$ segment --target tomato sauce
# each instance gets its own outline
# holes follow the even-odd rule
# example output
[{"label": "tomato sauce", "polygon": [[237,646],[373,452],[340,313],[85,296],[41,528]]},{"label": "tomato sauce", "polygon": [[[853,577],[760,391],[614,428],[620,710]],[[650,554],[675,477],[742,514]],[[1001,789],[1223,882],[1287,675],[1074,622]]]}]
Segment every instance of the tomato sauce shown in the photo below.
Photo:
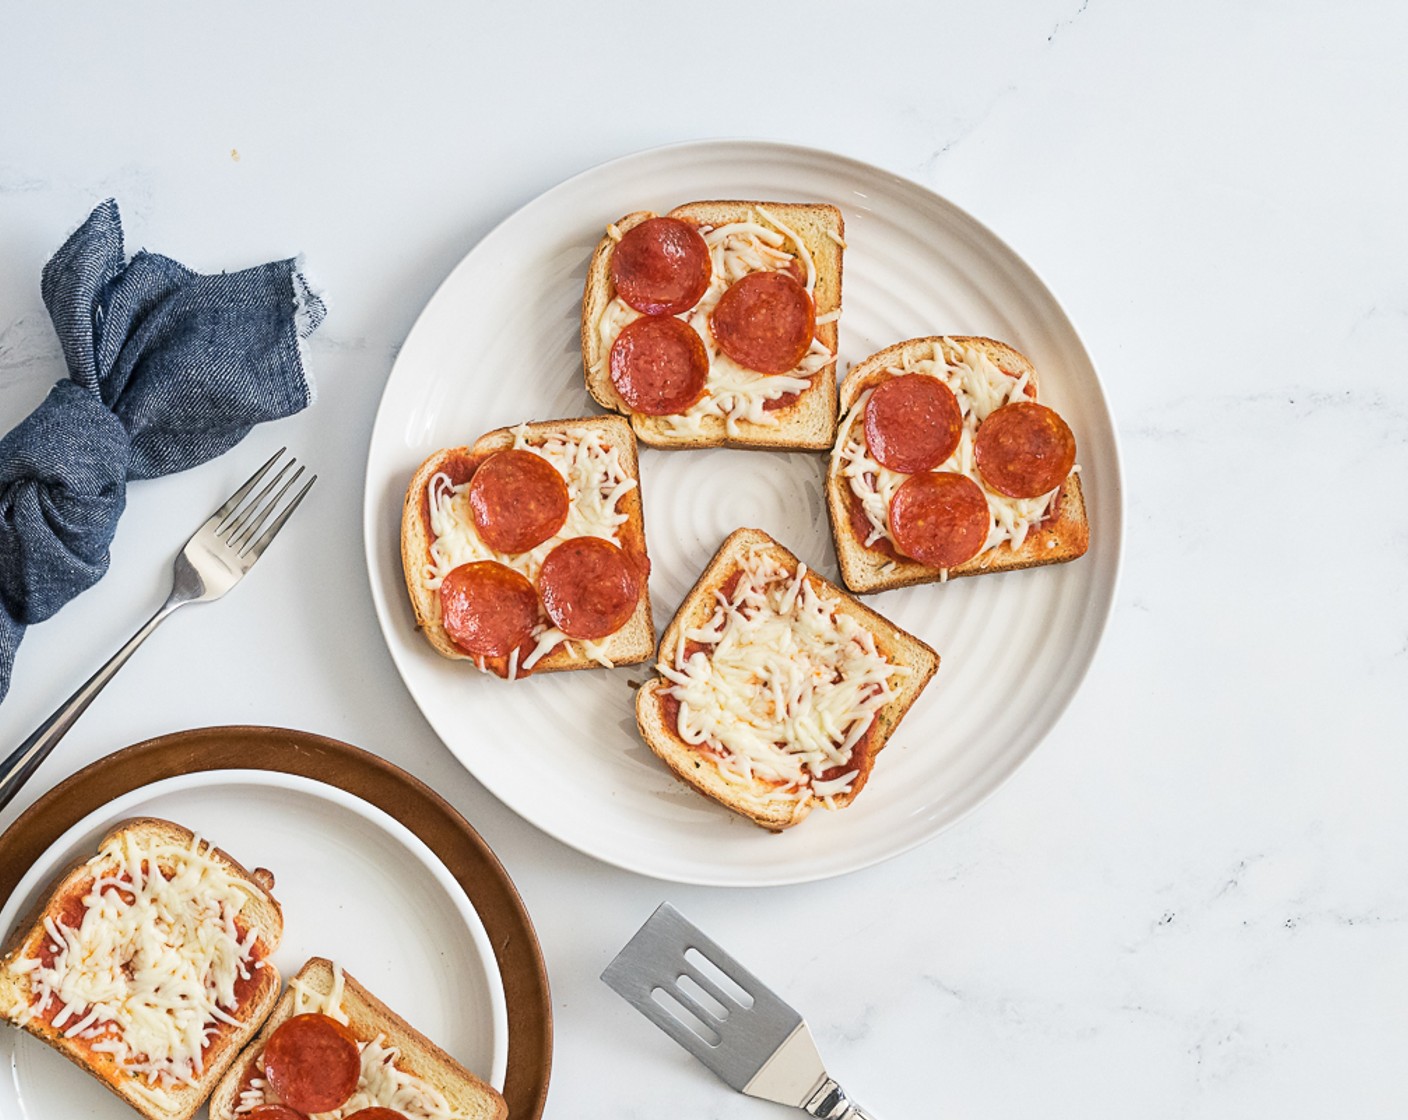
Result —
[{"label": "tomato sauce", "polygon": [[[444,474],[449,480],[451,487],[458,487],[470,481],[479,464],[489,457],[487,453],[475,455],[459,452],[451,452],[446,456],[437,473]],[[428,544],[433,543],[435,536],[431,527],[429,503],[430,486],[426,485],[421,495],[420,506],[422,521]]]},{"label": "tomato sauce", "polygon": [[851,530],[857,541],[870,551],[877,552],[892,560],[906,560],[897,551],[889,538],[882,535],[869,544],[865,543],[874,529],[864,511],[864,507],[859,497],[847,487],[846,497]]}]

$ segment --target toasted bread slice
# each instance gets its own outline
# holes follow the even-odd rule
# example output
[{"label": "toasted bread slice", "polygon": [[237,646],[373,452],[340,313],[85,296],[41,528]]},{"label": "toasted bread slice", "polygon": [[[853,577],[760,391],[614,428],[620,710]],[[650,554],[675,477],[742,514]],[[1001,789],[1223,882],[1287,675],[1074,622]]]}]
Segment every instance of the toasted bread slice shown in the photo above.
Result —
[{"label": "toasted bread slice", "polygon": [[849,589],[861,594],[985,573],[1009,571],[1074,560],[1088,551],[1089,531],[1079,473],[1071,472],[1043,521],[1031,527],[1021,545],[1015,548],[1008,541],[983,551],[962,564],[942,571],[898,554],[888,540],[882,539],[870,547],[864,543],[870,527],[842,470],[840,452],[864,424],[864,409],[854,407],[862,394],[892,376],[891,370],[905,371],[941,352],[947,358],[955,355],[958,347],[967,347],[984,354],[996,367],[1017,378],[1025,374],[1030,385],[1036,387],[1037,373],[1029,359],[1007,344],[982,337],[929,337],[907,340],[878,351],[851,369],[839,389],[842,415],[826,479],[827,505],[843,580]]},{"label": "toasted bread slice", "polygon": [[[188,1070],[193,1080],[152,1087],[147,1077],[124,1068],[110,1051],[94,1049],[100,1038],[88,1036],[91,1026],[66,1036],[89,1019],[90,1007],[60,1022],[62,1001],[56,996],[50,1011],[28,1014],[43,994],[27,961],[53,967],[54,927],[76,932],[84,922],[85,900],[99,877],[125,875],[123,849],[140,851],[145,866],[153,856],[168,882],[181,856],[196,844],[196,836],[183,826],[155,818],[135,818],[119,823],[102,838],[97,855],[68,868],[38,906],[17,927],[0,967],[0,1013],[63,1054],[150,1120],[187,1120],[202,1105],[216,1081],[258,1029],[277,999],[282,981],[269,958],[282,939],[282,908],[269,894],[274,879],[263,868],[251,873],[224,852],[203,843],[199,849],[235,886],[244,901],[235,920],[242,937],[257,928],[248,978],[235,981],[236,1006],[226,1011],[237,1022],[207,1021],[212,1032],[200,1054],[201,1068]],[[204,908],[215,895],[192,895],[192,913]],[[132,958],[112,961],[112,967],[130,974]],[[101,941],[82,944],[96,954]],[[120,1028],[114,1026],[108,1038],[119,1037]],[[127,944],[136,945],[141,935],[133,934]]]},{"label": "toasted bread slice", "polygon": [[[510,676],[508,658],[476,658],[455,644],[442,626],[439,592],[430,586],[432,534],[428,508],[430,482],[438,474],[444,472],[457,484],[467,481],[479,463],[493,453],[514,446],[516,431],[521,431],[528,445],[540,445],[550,437],[585,431],[598,432],[604,445],[616,449],[623,472],[638,484],[620,497],[617,507],[628,519],[616,529],[615,543],[635,561],[640,572],[640,597],[633,616],[618,630],[597,644],[603,656],[614,665],[637,664],[652,655],[654,634],[649,595],[646,584],[649,567],[640,492],[637,444],[628,424],[617,416],[598,416],[580,419],[547,421],[490,431],[470,446],[439,450],[421,465],[409,483],[403,507],[401,547],[404,574],[418,629],[442,657],[470,660],[501,677]],[[527,670],[518,667],[515,675],[596,668],[601,662],[587,655],[578,640],[560,643]]]},{"label": "toasted bread slice", "polygon": [[[719,416],[704,416],[684,429],[675,418],[633,413],[611,381],[608,358],[613,334],[603,338],[602,320],[616,296],[609,266],[617,239],[636,225],[658,215],[648,211],[632,212],[613,224],[597,247],[589,265],[582,306],[581,339],[586,388],[602,407],[627,415],[640,441],[665,450],[726,446],[766,449],[826,449],[832,444],[836,422],[836,356],[841,298],[844,221],[840,211],[830,204],[739,201],[699,201],[676,207],[667,214],[695,225],[717,228],[736,222],[751,221],[776,229],[770,218],[786,226],[804,244],[816,268],[812,295],[817,317],[816,340],[829,351],[832,359],[816,371],[806,388],[767,411],[770,424],[739,417],[731,425]],[[700,304],[710,307],[724,288],[711,288]],[[706,328],[702,331],[711,354],[715,350]]]},{"label": "toasted bread slice", "polygon": [[[497,1091],[424,1036],[351,976],[323,957],[309,959],[292,979],[259,1035],[224,1076],[210,1097],[210,1120],[235,1120],[253,1105],[241,1109],[243,1095],[265,1100],[261,1064],[264,1046],[276,1028],[293,1015],[312,1011],[330,1015],[344,1022],[363,1049],[364,1071],[376,1056],[366,1054],[366,1045],[380,1039],[383,1052],[394,1049],[393,1067],[438,1092],[454,1116],[466,1120],[504,1120],[509,1110]],[[360,1109],[372,1107],[394,1108],[413,1120],[419,1115],[411,1103],[424,1090],[412,1085],[405,1098],[394,1101],[377,1099],[376,1086],[363,1077],[352,1099],[336,1111],[319,1114],[320,1120],[337,1120]]]},{"label": "toasted bread slice", "polygon": [[[681,778],[707,796],[770,831],[780,831],[801,822],[818,802],[837,809],[850,804],[868,781],[876,756],[938,668],[939,658],[934,650],[809,569],[804,577],[813,592],[830,602],[834,619],[846,615],[873,636],[876,651],[891,664],[905,669],[891,684],[894,695],[873,713],[873,724],[857,744],[845,765],[855,764],[856,776],[849,788],[823,799],[806,784],[797,796],[780,797],[778,784],[756,777],[749,780],[719,765],[720,751],[711,743],[693,746],[680,736],[669,680],[658,677],[639,688],[636,701],[637,727],[648,746]],[[725,540],[680,607],[663,636],[659,652],[660,663],[671,664],[687,634],[710,621],[720,594],[726,597],[753,553],[759,552],[795,575],[799,559],[760,529],[738,529]],[[765,680],[754,687],[762,694],[770,687]]]}]

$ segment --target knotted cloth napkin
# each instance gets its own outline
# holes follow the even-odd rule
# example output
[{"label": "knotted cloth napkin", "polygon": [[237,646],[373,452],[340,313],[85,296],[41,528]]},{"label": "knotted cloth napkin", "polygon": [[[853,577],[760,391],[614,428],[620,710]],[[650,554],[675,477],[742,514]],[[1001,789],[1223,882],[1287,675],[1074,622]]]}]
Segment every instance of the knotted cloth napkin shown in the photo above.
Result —
[{"label": "knotted cloth napkin", "polygon": [[97,207],[42,270],[41,293],[60,340],[70,377],[56,384],[41,405],[0,441],[0,701],[8,693],[15,653],[27,626],[42,621],[103,576],[109,564],[109,547],[125,503],[127,480],[150,478],[194,467],[234,447],[258,422],[286,417],[305,408],[314,399],[299,345],[325,318],[326,307],[293,258],[225,275],[201,275],[168,258],[143,251],[126,261],[118,206],[110,199]]}]

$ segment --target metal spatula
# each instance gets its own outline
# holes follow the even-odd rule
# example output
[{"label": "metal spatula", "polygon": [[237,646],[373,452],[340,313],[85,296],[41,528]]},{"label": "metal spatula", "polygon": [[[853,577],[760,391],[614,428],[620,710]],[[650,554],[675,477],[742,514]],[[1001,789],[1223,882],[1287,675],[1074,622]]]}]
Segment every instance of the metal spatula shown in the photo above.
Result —
[{"label": "metal spatula", "polygon": [[801,1016],[669,904],[663,902],[602,974],[606,983],[734,1089],[756,1097],[799,1108],[822,1120],[873,1120],[871,1115],[850,1102],[838,1084],[828,1076],[811,1035]]}]

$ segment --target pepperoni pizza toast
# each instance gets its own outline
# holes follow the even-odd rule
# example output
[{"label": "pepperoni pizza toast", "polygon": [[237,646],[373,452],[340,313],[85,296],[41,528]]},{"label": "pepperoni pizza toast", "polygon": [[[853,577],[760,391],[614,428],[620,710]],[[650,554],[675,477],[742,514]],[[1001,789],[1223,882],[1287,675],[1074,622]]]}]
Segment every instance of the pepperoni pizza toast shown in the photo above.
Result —
[{"label": "pepperoni pizza toast", "polygon": [[867,782],[878,754],[937,669],[940,658],[931,648],[819,576],[767,534],[757,529],[738,529],[726,539],[681,606],[661,640],[656,668],[659,676],[637,691],[637,725],[648,746],[690,786],[766,829],[779,832],[800,822],[816,805],[835,810],[849,805]]},{"label": "pepperoni pizza toast", "polygon": [[210,1099],[210,1120],[301,1120],[310,1113],[327,1120],[505,1120],[508,1109],[499,1093],[420,1033],[332,961],[314,957],[293,978],[261,1032],[216,1087]]},{"label": "pepperoni pizza toast", "polygon": [[654,634],[647,583],[649,568],[640,495],[636,441],[628,424],[617,416],[543,422],[491,431],[469,447],[445,449],[429,457],[411,480],[404,504],[401,537],[403,568],[417,624],[436,651],[448,658],[471,660],[482,670],[511,680],[534,673],[639,663],[652,655]]},{"label": "pepperoni pizza toast", "polygon": [[279,996],[280,977],[269,958],[282,939],[282,909],[269,893],[273,876],[260,868],[251,874],[224,853],[177,824],[153,818],[137,818],[119,823],[100,841],[98,853],[67,870],[36,911],[18,924],[0,966],[0,1015],[54,1047],[151,1120],[187,1120],[205,1100],[211,1088],[262,1023]]},{"label": "pepperoni pizza toast", "polygon": [[1089,533],[1072,431],[1055,411],[1036,402],[1036,371],[1029,360],[1007,344],[979,337],[926,337],[895,344],[867,358],[848,373],[840,389],[842,416],[827,473],[827,502],[843,580],[852,591],[865,593],[976,574],[1013,570],[1074,560],[1087,551]]},{"label": "pepperoni pizza toast", "polygon": [[840,211],[832,205],[741,201],[699,201],[680,206],[663,216],[640,210],[609,225],[590,262],[582,307],[581,336],[584,374],[589,392],[604,407],[628,416],[639,440],[654,447],[678,449],[727,445],[770,449],[825,449],[831,446],[836,422],[835,368],[841,293],[844,222]]}]

